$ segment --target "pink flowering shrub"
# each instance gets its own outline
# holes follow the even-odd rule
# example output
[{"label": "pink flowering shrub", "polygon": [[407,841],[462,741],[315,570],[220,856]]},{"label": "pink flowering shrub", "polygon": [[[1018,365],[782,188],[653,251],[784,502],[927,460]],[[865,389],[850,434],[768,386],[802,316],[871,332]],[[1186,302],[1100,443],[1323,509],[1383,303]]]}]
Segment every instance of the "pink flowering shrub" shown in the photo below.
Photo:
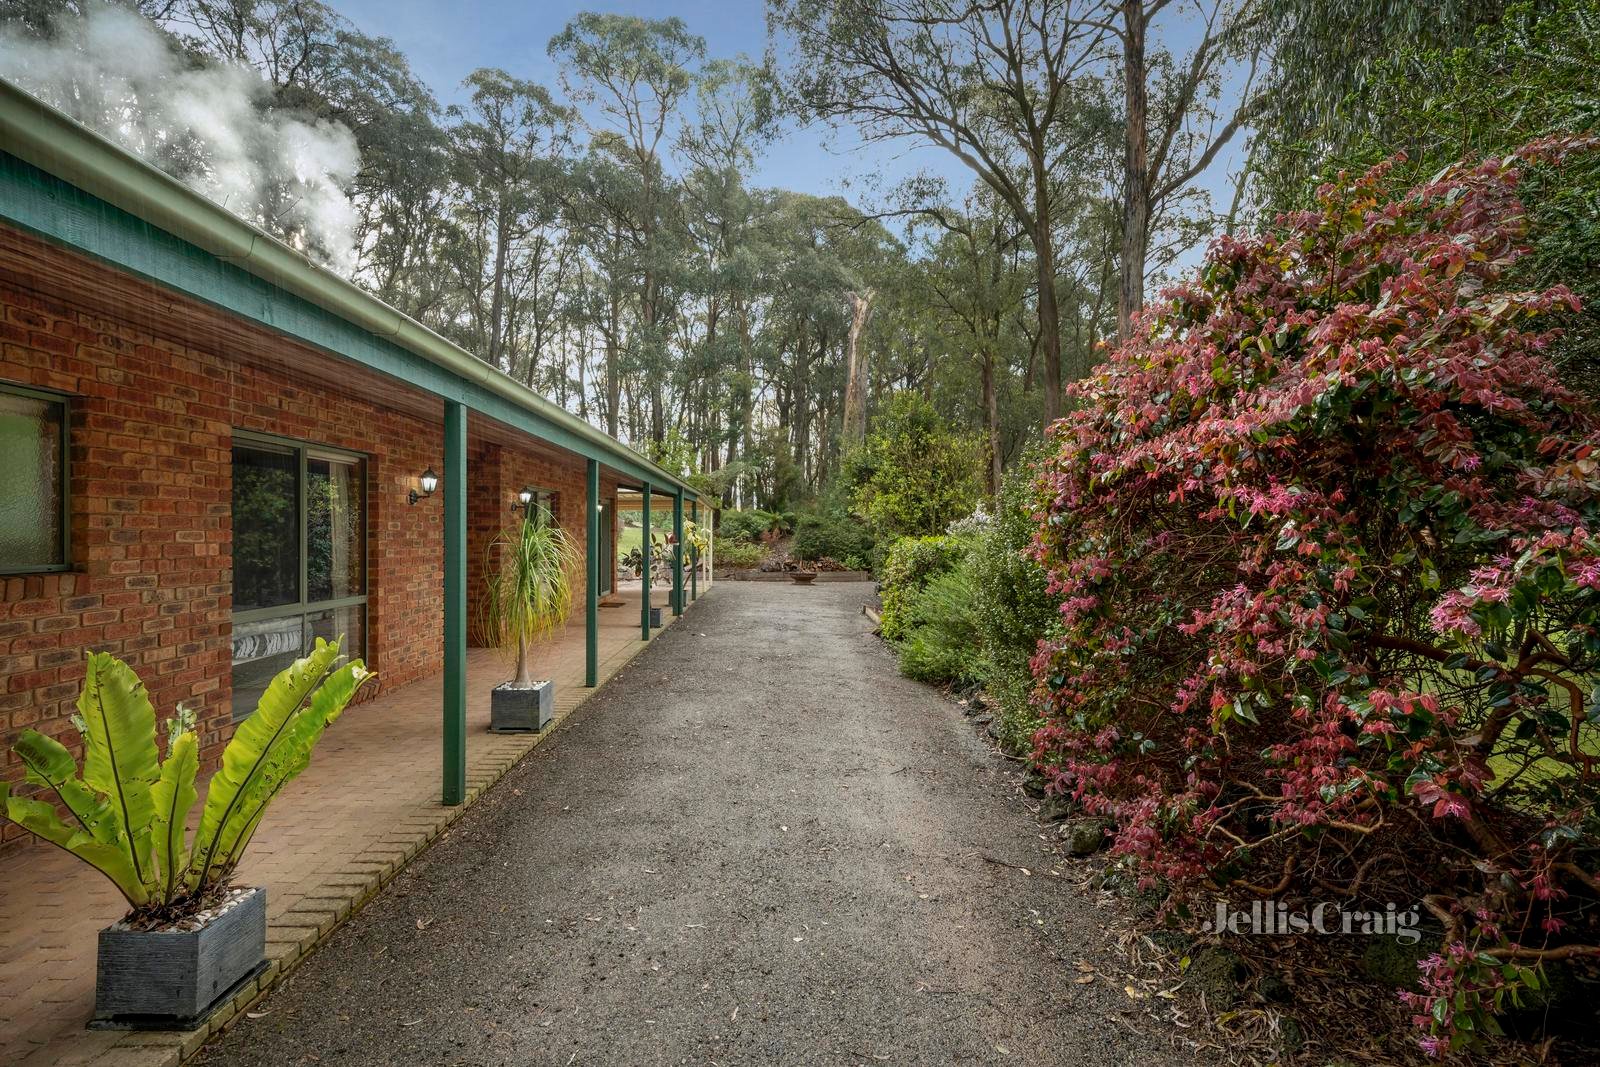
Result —
[{"label": "pink flowering shrub", "polygon": [[1116,850],[1180,891],[1202,883],[1238,891],[1421,901],[1445,927],[1446,955],[1429,962],[1413,1004],[1435,1052],[1492,1023],[1541,960],[1597,953],[1597,681],[1600,641],[1600,418],[1556,377],[1549,352],[1576,300],[1568,290],[1513,291],[1506,272],[1526,249],[1518,176],[1593,146],[1569,139],[1531,145],[1509,158],[1454,168],[1415,189],[1391,189],[1386,166],[1320,194],[1320,209],[1284,218],[1271,233],[1216,241],[1206,262],[1076,394],[1077,409],[1052,430],[1056,448],[1040,474],[1035,552],[1062,601],[1062,634],[1041,644],[1033,666],[1045,725],[1035,736],[1035,759],[1052,786],[1117,819]]}]

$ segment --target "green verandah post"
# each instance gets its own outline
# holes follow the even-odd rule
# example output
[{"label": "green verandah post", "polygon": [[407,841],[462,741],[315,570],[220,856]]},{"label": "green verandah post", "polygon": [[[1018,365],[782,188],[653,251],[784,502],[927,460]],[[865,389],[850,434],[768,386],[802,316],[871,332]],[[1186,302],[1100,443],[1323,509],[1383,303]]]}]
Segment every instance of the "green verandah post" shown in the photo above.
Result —
[{"label": "green verandah post", "polygon": [[642,501],[641,582],[641,640],[648,640],[650,636],[651,592],[651,562],[652,550],[650,530],[651,522],[651,501],[652,487],[648,482],[642,486]]},{"label": "green verandah post", "polygon": [[[698,599],[698,576],[701,564],[697,552],[691,555],[690,586],[690,596],[691,602]],[[691,518],[698,531],[699,525],[698,499],[691,502]]]},{"label": "green verandah post", "polygon": [[585,687],[596,687],[598,672],[598,593],[601,571],[600,549],[601,541],[599,502],[600,491],[599,462],[590,458],[587,463],[586,498],[587,525],[586,534],[586,618]]},{"label": "green verandah post", "polygon": [[467,412],[463,403],[447,399],[444,404],[443,495],[444,599],[443,760],[442,804],[456,806],[465,800],[466,774],[466,490]]},{"label": "green verandah post", "polygon": [[684,604],[684,519],[683,496],[681,487],[673,499],[673,530],[674,534],[672,608],[674,617],[682,615]]}]

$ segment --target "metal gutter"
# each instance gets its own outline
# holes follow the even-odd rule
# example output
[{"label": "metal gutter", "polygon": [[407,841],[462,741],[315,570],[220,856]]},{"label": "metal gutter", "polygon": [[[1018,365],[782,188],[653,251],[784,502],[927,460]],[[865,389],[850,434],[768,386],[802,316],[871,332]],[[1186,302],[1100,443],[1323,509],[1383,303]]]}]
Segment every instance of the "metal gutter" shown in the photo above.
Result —
[{"label": "metal gutter", "polygon": [[594,446],[603,456],[653,473],[652,484],[671,486],[716,507],[688,484],[609,435],[550,401],[344,278],[310,261],[307,257],[11,83],[0,78],[0,149],[123,211],[328,312],[376,336],[385,338],[462,380],[473,383]]}]

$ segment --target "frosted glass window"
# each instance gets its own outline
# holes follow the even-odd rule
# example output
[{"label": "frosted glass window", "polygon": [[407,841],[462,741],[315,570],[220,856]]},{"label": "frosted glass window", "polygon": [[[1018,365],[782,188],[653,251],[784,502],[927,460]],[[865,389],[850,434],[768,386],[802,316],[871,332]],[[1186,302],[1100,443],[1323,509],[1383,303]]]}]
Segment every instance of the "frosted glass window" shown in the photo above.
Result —
[{"label": "frosted glass window", "polygon": [[64,538],[65,446],[66,402],[48,395],[12,390],[0,385],[0,573],[17,573],[64,568],[67,563]]}]

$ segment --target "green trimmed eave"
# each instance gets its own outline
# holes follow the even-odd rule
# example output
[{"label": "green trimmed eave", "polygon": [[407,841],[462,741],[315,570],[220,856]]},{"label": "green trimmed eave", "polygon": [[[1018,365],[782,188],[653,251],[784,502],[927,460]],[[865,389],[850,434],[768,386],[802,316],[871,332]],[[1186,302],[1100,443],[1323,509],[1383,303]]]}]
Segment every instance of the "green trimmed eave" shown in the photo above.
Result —
[{"label": "green trimmed eave", "polygon": [[0,80],[0,219],[36,235],[447,400],[451,400],[582,457],[593,459],[634,481],[675,488],[714,507],[687,484],[592,425],[552,403],[347,280],[310,262],[301,254],[7,82]]}]

